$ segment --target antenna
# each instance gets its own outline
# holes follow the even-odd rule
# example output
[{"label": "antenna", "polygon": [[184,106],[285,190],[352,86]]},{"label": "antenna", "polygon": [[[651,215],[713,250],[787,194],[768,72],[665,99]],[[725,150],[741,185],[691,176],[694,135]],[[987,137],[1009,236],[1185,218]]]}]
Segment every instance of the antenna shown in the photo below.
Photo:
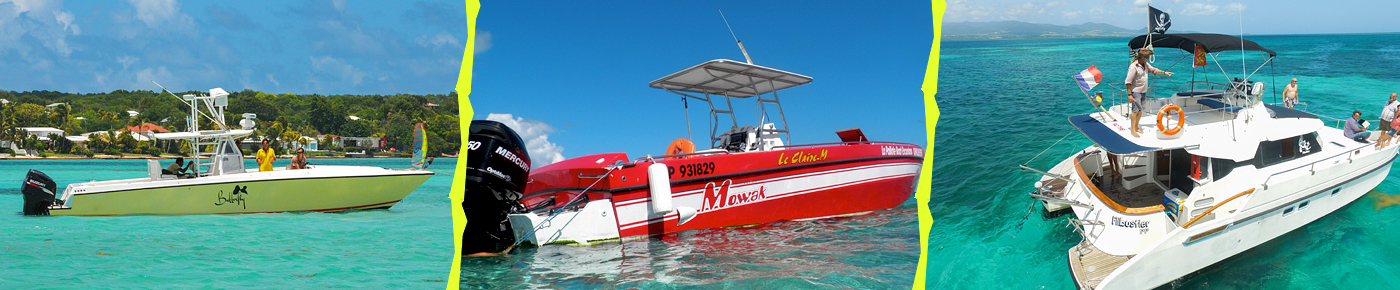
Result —
[{"label": "antenna", "polygon": [[721,10],[717,9],[721,15],[727,27],[731,33],[731,35],[736,41],[748,64],[753,64],[753,63],[742,43],[733,32],[732,27],[728,23]]}]

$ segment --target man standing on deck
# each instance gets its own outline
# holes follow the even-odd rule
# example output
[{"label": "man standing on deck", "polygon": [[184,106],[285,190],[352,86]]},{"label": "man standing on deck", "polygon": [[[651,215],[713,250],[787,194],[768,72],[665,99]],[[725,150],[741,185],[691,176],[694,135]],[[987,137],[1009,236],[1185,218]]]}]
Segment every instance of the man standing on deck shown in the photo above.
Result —
[{"label": "man standing on deck", "polygon": [[1135,58],[1130,65],[1125,82],[1131,106],[1131,134],[1135,137],[1140,137],[1138,133],[1142,133],[1139,127],[1139,121],[1142,115],[1142,108],[1145,104],[1146,95],[1149,89],[1148,82],[1148,78],[1149,74],[1164,74],[1168,76],[1174,75],[1173,73],[1161,70],[1151,66],[1148,62],[1149,57],[1154,54],[1151,45],[1139,49]]},{"label": "man standing on deck", "polygon": [[1392,129],[1390,124],[1394,119],[1396,114],[1397,108],[1397,98],[1397,93],[1391,93],[1389,102],[1385,106],[1384,104],[1383,110],[1380,116],[1383,122],[1378,127],[1380,132],[1388,132]]},{"label": "man standing on deck", "polygon": [[1297,95],[1298,86],[1297,85],[1297,79],[1293,78],[1290,84],[1286,86],[1283,95],[1283,101],[1286,108],[1290,109],[1294,109],[1294,106],[1299,103]]},{"label": "man standing on deck", "polygon": [[268,139],[262,139],[262,148],[257,151],[256,155],[257,161],[259,165],[259,171],[273,171],[273,167],[272,165],[276,158],[275,153],[269,145]]}]

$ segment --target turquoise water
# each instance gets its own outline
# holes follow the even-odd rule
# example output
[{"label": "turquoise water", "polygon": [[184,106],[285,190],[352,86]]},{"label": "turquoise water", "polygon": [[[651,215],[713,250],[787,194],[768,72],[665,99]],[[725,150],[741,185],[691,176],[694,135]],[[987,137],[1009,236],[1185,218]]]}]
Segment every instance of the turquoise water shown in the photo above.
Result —
[{"label": "turquoise water", "polygon": [[[1036,213],[1023,220],[1032,201],[1026,195],[1039,176],[1016,168],[1049,147],[1043,155],[1028,164],[1045,170],[1074,152],[1092,144],[1067,123],[1067,116],[1094,111],[1069,76],[1095,64],[1105,74],[1105,82],[1122,82],[1128,62],[1127,38],[987,41],[951,41],[942,43],[938,100],[941,113],[934,156],[930,209],[934,220],[929,240],[927,284],[930,289],[1073,289],[1065,252],[1082,238],[1065,226],[1067,217],[1045,220]],[[1189,289],[1394,289],[1400,286],[1400,237],[1400,207],[1389,206],[1400,188],[1395,166],[1389,177],[1370,193],[1346,207],[1264,245],[1209,268],[1192,279],[1178,281],[1171,286]],[[1391,92],[1400,92],[1400,76],[1394,69],[1400,66],[1400,34],[1374,35],[1250,36],[1252,40],[1279,53],[1276,63],[1261,70],[1254,80],[1273,82],[1269,74],[1276,74],[1280,90],[1291,77],[1299,78],[1301,101],[1309,103],[1309,112],[1344,118],[1354,109],[1374,120]],[[1222,67],[1234,76],[1240,74],[1239,53],[1221,54]],[[1173,68],[1172,81],[1180,83],[1190,80],[1189,59]],[[1179,54],[1161,48],[1154,66],[1167,69]],[[1247,55],[1250,71],[1259,65],[1258,54]],[[1215,82],[1224,81],[1212,60]],[[1050,145],[1070,133],[1059,145]]]},{"label": "turquoise water", "polygon": [[913,282],[919,256],[917,213],[913,199],[899,207],[860,216],[797,222],[781,222],[745,228],[692,231],[635,241],[606,243],[584,246],[549,245],[544,247],[524,247],[509,256],[485,258],[462,258],[461,289],[592,288],[723,288],[746,289],[831,288],[877,289],[908,289]]},{"label": "turquoise water", "polygon": [[[449,192],[452,177],[437,174],[391,209],[336,213],[286,213],[227,215],[78,217],[61,216],[27,217],[19,215],[22,202],[19,186],[27,169],[39,169],[55,179],[61,191],[70,182],[145,177],[146,160],[0,160],[0,257],[0,288],[152,288],[264,288],[287,289],[326,288],[445,288],[453,256]],[[312,164],[376,166],[390,168],[409,168],[407,159],[311,159]],[[449,173],[456,159],[440,158],[434,170]],[[256,164],[249,159],[246,165],[253,169]]]}]

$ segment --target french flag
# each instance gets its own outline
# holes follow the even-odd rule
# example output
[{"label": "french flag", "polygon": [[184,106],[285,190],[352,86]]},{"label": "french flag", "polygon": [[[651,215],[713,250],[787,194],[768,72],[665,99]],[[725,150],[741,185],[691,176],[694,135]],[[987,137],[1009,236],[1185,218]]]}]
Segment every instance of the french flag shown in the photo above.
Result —
[{"label": "french flag", "polygon": [[1078,83],[1082,90],[1086,92],[1086,93],[1098,84],[1102,80],[1103,76],[1101,72],[1094,66],[1090,66],[1089,68],[1073,76],[1073,77]]}]

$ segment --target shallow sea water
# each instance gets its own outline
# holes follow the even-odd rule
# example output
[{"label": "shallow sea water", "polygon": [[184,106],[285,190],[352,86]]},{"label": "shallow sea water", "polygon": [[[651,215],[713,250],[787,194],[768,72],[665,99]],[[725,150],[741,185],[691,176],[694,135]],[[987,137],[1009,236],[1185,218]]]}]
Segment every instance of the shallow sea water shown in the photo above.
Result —
[{"label": "shallow sea water", "polygon": [[[18,192],[24,175],[31,168],[45,172],[57,182],[60,190],[73,182],[144,177],[146,160],[0,160],[0,243],[0,288],[262,288],[285,289],[327,288],[445,288],[453,256],[449,192],[452,176],[437,174],[390,209],[329,213],[307,212],[229,215],[73,217],[69,216],[22,217],[22,195]],[[312,164],[376,166],[390,168],[409,168],[407,159],[311,159]],[[440,158],[433,171],[449,172],[456,159]],[[247,166],[254,168],[255,162],[248,159]],[[276,164],[285,167],[285,160]]]},{"label": "shallow sea water", "polygon": [[543,247],[524,246],[509,256],[482,258],[462,258],[461,289],[615,288],[671,289],[680,288],[790,289],[799,288],[907,289],[912,285],[919,255],[917,212],[912,199],[899,207],[858,216],[796,222],[781,222],[748,227],[692,231],[633,241],[602,243],[586,246],[547,245]]},{"label": "shallow sea water", "polygon": [[[941,114],[935,147],[930,208],[934,221],[929,239],[927,283],[929,289],[1073,289],[1065,252],[1082,238],[1065,226],[1068,216],[1045,220],[1036,212],[1025,218],[1032,200],[1025,195],[1039,176],[1016,168],[1046,150],[1028,166],[1045,169],[1091,144],[1065,120],[1070,116],[1094,111],[1070,77],[1093,64],[1104,73],[1104,82],[1122,82],[1128,63],[1127,38],[973,41],[942,42],[938,98]],[[1203,270],[1199,275],[1172,283],[1169,288],[1198,289],[1400,289],[1400,207],[1396,206],[1400,192],[1400,167],[1396,167],[1376,189],[1348,206],[1259,247]],[[1361,110],[1367,118],[1376,119],[1390,92],[1400,92],[1400,76],[1392,69],[1400,66],[1399,35],[1393,34],[1340,35],[1248,36],[1252,40],[1279,53],[1273,65],[1260,70],[1254,79],[1278,84],[1280,91],[1290,78],[1299,78],[1301,101],[1308,103],[1307,110],[1320,115],[1345,118],[1353,110]],[[1190,81],[1189,59],[1171,68],[1180,53],[1161,48],[1154,66],[1178,73],[1164,83]],[[1219,73],[1222,69],[1234,76],[1241,74],[1239,53],[1222,53],[1220,66],[1210,61],[1211,81],[1224,82]],[[1258,54],[1247,54],[1251,71],[1261,62]],[[1093,91],[1109,91],[1103,83]]]}]

